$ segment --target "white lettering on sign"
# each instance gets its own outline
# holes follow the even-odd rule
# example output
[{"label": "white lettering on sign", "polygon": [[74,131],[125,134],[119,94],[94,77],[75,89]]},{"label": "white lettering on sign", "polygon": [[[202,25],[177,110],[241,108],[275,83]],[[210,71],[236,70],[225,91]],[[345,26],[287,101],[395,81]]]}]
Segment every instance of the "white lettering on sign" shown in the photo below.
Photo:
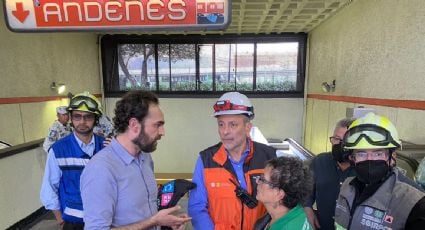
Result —
[{"label": "white lettering on sign", "polygon": [[162,20],[164,17],[164,15],[155,16],[159,11],[159,9],[155,7],[155,5],[159,5],[162,8],[164,5],[162,1],[160,0],[149,0],[147,6],[147,13],[148,19],[153,20]]},{"label": "white lettering on sign", "polygon": [[20,32],[40,30],[45,31],[124,31],[155,30],[159,31],[178,30],[183,27],[184,30],[211,29],[221,29],[226,28],[229,24],[229,20],[228,15],[230,6],[228,0],[3,0],[6,20],[9,29],[15,32]]},{"label": "white lettering on sign", "polygon": [[69,16],[68,12],[70,7],[75,7],[75,8],[77,11],[79,20],[81,21],[82,19],[82,15],[79,4],[71,2],[65,2],[64,4],[63,2],[64,12],[64,19],[65,21],[69,21]]},{"label": "white lettering on sign", "polygon": [[144,21],[144,17],[143,4],[141,2],[137,1],[127,1],[126,3],[125,1],[126,16],[126,20],[129,21],[130,21],[130,6],[135,5],[139,7],[140,13],[140,20],[143,21]]},{"label": "white lettering on sign", "polygon": [[[102,14],[102,8],[100,4],[96,2],[84,2],[84,8],[86,21],[90,22],[93,21],[99,21],[101,20],[103,15]],[[91,16],[89,14],[89,6],[92,10],[93,8],[97,9],[96,15],[97,14],[98,16],[96,17],[95,15]]]},{"label": "white lettering on sign", "polygon": [[183,7],[187,6],[186,5],[184,1],[180,0],[170,0],[168,4],[168,8],[170,11],[171,12],[176,13],[180,13],[180,16],[171,14],[169,14],[169,18],[173,20],[183,20],[186,16],[186,11],[184,9],[180,8],[175,8],[174,9],[173,4],[179,4]]},{"label": "white lettering on sign", "polygon": [[105,5],[105,16],[107,20],[112,21],[121,21],[123,17],[124,16],[120,15],[114,16],[114,14],[117,14],[117,8],[119,8],[122,6],[120,2],[107,2]]},{"label": "white lettering on sign", "polygon": [[[55,3],[46,3],[43,7],[44,15],[44,19],[47,23],[48,21],[48,16],[51,15],[56,15],[58,17],[58,21],[61,22],[62,22],[62,16],[61,14],[59,5]],[[51,10],[49,10],[47,9],[50,8],[55,8]]]},{"label": "white lettering on sign", "polygon": [[[83,6],[75,2],[65,2],[60,5],[57,3],[47,3],[43,5],[44,17],[45,22],[49,22],[49,17],[57,17],[57,22],[71,22],[69,15],[75,12],[78,14],[78,22],[96,22],[101,21],[104,16],[109,21],[121,21],[123,18],[123,13],[119,13],[119,9],[123,8],[123,6],[120,2],[110,1],[103,5],[97,2],[82,2]],[[172,20],[182,20],[186,18],[186,12],[184,8],[187,4],[182,0],[170,0],[167,5],[167,8],[170,13],[164,14],[166,13],[160,11],[165,7],[162,0],[148,0],[147,7],[147,19],[155,21],[163,20],[165,16]],[[144,11],[142,2],[138,1],[124,1],[125,15],[125,20],[130,22],[130,7],[137,7],[140,13],[140,21],[144,21]],[[61,9],[63,9],[63,19],[62,14]]]}]

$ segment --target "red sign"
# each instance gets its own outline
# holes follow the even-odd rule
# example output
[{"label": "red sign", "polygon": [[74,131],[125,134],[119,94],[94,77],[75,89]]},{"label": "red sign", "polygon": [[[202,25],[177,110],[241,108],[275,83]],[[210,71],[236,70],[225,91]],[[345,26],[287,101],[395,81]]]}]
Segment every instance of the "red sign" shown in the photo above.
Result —
[{"label": "red sign", "polygon": [[19,32],[32,31],[173,31],[225,29],[230,23],[230,7],[231,3],[227,0],[4,0],[6,21],[10,30]]}]

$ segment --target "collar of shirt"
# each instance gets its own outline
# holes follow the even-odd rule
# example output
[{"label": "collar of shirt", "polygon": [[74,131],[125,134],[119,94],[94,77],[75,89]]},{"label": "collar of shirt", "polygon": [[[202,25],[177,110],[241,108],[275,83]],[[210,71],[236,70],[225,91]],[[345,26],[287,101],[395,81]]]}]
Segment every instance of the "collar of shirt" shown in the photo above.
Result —
[{"label": "collar of shirt", "polygon": [[138,163],[143,162],[145,158],[145,156],[142,151],[141,154],[139,154],[138,158],[132,156],[116,139],[117,138],[113,138],[111,144],[110,144],[112,148],[118,157],[127,165],[128,165],[133,161],[138,161]]},{"label": "collar of shirt", "polygon": [[87,144],[86,144],[79,139],[75,133],[74,131],[73,133],[74,137],[78,144],[81,149],[84,152],[88,155],[91,156],[93,156],[94,151],[95,147],[95,139],[93,134],[92,137],[89,143]]}]

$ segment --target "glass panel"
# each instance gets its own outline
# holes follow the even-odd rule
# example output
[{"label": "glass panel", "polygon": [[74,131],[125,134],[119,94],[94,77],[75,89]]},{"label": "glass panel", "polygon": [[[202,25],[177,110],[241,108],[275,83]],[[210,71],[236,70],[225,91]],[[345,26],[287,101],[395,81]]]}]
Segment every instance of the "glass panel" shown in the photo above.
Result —
[{"label": "glass panel", "polygon": [[170,65],[169,48],[169,44],[158,44],[158,64],[159,84],[159,91],[169,91],[170,89]]},{"label": "glass panel", "polygon": [[213,50],[213,44],[201,44],[203,45],[199,45],[199,64],[200,68],[199,72],[200,74],[199,78],[200,82],[200,87],[198,88],[202,91],[212,91],[213,89],[213,58],[212,54]]},{"label": "glass panel", "polygon": [[235,66],[236,48],[236,44],[216,44],[215,48],[216,52],[215,53],[216,57],[215,62],[216,60],[216,91],[231,91],[235,90],[236,80],[235,76],[236,70]]},{"label": "glass panel", "polygon": [[156,90],[155,69],[154,44],[119,44],[118,47],[118,61],[119,83],[119,89],[122,90],[138,89],[151,90]]},{"label": "glass panel", "polygon": [[[275,42],[275,40],[261,39],[261,43],[255,44],[256,39],[253,38],[238,44],[226,43],[217,39],[210,43],[203,44],[201,40],[192,44],[168,44],[166,40],[158,40],[166,43],[158,44],[120,44],[116,46],[118,50],[117,57],[107,60],[115,66],[106,72],[105,90],[109,92],[124,91],[135,89],[166,91],[170,92],[177,91],[192,92],[235,91],[280,92],[293,92],[298,93],[303,89],[298,89],[297,85],[302,79],[298,79],[298,74],[303,72],[298,69],[298,56],[299,42]],[[115,53],[115,49],[110,47],[111,53]],[[254,60],[258,66],[254,69]],[[154,57],[157,52],[158,58]],[[156,53],[155,46],[158,49]]]},{"label": "glass panel", "polygon": [[170,46],[171,50],[170,54],[171,58],[171,81],[172,85],[171,90],[174,91],[196,91],[196,75],[195,52],[195,44],[171,44]]},{"label": "glass panel", "polygon": [[257,74],[256,89],[260,91],[292,91],[296,90],[297,74],[298,43],[296,42],[286,43],[257,43]]},{"label": "glass panel", "polygon": [[236,68],[235,72],[236,76],[236,89],[240,91],[253,91],[253,75],[254,67],[253,69],[254,61],[254,44],[236,44],[236,51],[237,55],[236,60]]}]

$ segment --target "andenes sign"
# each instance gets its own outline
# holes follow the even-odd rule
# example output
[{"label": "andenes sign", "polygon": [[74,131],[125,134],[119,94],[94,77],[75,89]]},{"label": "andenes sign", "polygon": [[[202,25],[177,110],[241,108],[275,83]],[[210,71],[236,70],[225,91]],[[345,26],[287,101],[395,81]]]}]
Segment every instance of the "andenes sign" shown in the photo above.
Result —
[{"label": "andenes sign", "polygon": [[231,2],[228,0],[4,0],[4,8],[7,26],[14,32],[61,31],[118,31],[122,32],[129,31],[174,31],[203,30],[218,30],[225,29],[230,23]]}]

